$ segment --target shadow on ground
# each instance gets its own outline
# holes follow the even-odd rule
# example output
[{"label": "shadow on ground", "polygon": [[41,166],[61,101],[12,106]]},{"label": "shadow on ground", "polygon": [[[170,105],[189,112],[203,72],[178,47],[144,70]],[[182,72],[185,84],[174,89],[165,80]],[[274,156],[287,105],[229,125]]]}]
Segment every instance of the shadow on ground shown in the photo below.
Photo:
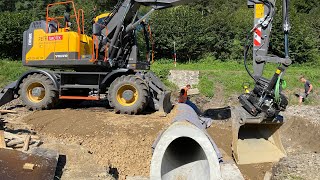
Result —
[{"label": "shadow on ground", "polygon": [[205,116],[210,118],[214,120],[225,120],[231,118],[231,109],[228,105],[227,107],[212,109],[208,109],[204,111],[204,114]]},{"label": "shadow on ground", "polygon": [[62,176],[63,172],[63,168],[65,167],[67,158],[66,159],[66,155],[59,155],[58,161],[56,169],[55,176],[54,180],[60,180]]}]

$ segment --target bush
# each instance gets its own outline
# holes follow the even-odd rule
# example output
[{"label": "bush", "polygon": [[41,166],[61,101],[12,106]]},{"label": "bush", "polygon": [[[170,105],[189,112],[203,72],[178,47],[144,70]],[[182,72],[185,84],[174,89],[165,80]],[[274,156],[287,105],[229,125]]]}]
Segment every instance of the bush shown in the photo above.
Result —
[{"label": "bush", "polygon": [[25,12],[18,13],[6,12],[1,12],[0,15],[0,57],[5,58],[17,59],[21,58],[22,50],[23,33],[29,26],[31,22],[28,20],[31,19],[31,15],[29,13]]}]

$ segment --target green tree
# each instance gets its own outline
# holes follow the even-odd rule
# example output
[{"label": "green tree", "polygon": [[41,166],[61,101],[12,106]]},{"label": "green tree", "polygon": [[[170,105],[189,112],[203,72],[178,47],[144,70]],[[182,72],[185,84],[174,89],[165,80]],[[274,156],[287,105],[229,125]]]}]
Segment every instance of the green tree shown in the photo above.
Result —
[{"label": "green tree", "polygon": [[22,51],[22,47],[23,32],[29,27],[30,23],[30,22],[26,20],[31,18],[30,14],[26,12],[14,13],[6,12],[2,12],[0,15],[0,46],[1,44],[0,52],[0,56],[4,58],[19,59],[17,58],[21,57]]}]

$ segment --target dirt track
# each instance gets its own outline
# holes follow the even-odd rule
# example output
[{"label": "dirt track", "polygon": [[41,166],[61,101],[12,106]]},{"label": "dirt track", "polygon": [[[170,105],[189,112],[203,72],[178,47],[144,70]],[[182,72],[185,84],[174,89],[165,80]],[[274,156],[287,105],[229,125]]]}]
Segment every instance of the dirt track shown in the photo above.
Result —
[{"label": "dirt track", "polygon": [[[136,116],[120,115],[109,112],[104,108],[74,109],[63,109],[29,112],[20,106],[17,110],[22,112],[22,117],[15,115],[6,117],[9,121],[9,127],[14,128],[27,128],[32,129],[40,135],[44,143],[42,146],[48,148],[57,149],[61,155],[62,160],[59,164],[60,172],[62,179],[106,179],[106,174],[109,173],[120,179],[124,179],[128,176],[140,176],[147,177],[149,174],[149,168],[151,157],[151,146],[158,133],[170,124],[174,112],[167,117],[160,117],[158,113]],[[300,111],[301,107],[290,107],[286,113],[288,121],[281,129],[283,143],[289,156],[276,165],[271,163],[248,165],[239,167],[246,179],[258,180],[263,179],[264,175],[267,171],[275,173],[274,179],[288,179],[283,177],[298,177],[305,179],[317,179],[319,165],[314,161],[319,157],[320,147],[320,137],[319,114],[318,107],[313,107],[303,106],[313,117],[308,119],[303,115],[303,111]],[[219,147],[224,151],[227,156],[231,157],[231,124],[227,121],[217,121],[207,130]],[[313,169],[304,164],[307,157],[308,162]],[[291,167],[290,163],[295,163],[297,167]],[[302,153],[308,155],[300,155]]]},{"label": "dirt track", "polygon": [[25,123],[32,125],[37,132],[46,137],[57,138],[67,144],[76,144],[85,148],[99,166],[111,167],[116,168],[123,180],[126,175],[133,176],[139,175],[142,176],[148,176],[149,172],[149,166],[152,154],[151,150],[151,146],[158,134],[170,121],[170,116],[160,118],[159,114],[156,113],[148,115],[133,116],[125,115],[117,115],[112,112],[87,110],[84,109],[80,110],[65,109],[59,110],[42,111],[36,112],[24,118]]}]

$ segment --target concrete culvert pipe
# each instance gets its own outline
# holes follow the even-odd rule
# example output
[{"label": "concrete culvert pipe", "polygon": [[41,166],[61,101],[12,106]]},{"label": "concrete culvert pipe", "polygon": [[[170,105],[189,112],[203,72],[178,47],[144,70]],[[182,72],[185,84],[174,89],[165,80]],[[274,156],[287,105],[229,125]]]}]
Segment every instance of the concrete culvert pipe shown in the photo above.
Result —
[{"label": "concrete culvert pipe", "polygon": [[[198,127],[191,117],[198,118],[194,111],[188,106],[179,104],[177,111],[177,115],[168,129],[161,134],[153,145],[154,150],[151,163],[150,176],[150,180],[171,180],[175,179],[184,180],[208,180],[221,179],[220,165],[219,163],[221,156],[213,141],[208,137],[205,130]],[[201,122],[199,119],[195,120]],[[181,117],[185,116],[185,118]]]},{"label": "concrete culvert pipe", "polygon": [[210,171],[208,160],[204,151],[200,145],[194,140],[188,137],[179,137],[172,142],[167,148],[162,159],[161,166],[161,175],[163,180],[168,180],[177,175],[182,176],[194,177],[195,180],[197,177],[201,177],[204,179],[209,179]]}]

